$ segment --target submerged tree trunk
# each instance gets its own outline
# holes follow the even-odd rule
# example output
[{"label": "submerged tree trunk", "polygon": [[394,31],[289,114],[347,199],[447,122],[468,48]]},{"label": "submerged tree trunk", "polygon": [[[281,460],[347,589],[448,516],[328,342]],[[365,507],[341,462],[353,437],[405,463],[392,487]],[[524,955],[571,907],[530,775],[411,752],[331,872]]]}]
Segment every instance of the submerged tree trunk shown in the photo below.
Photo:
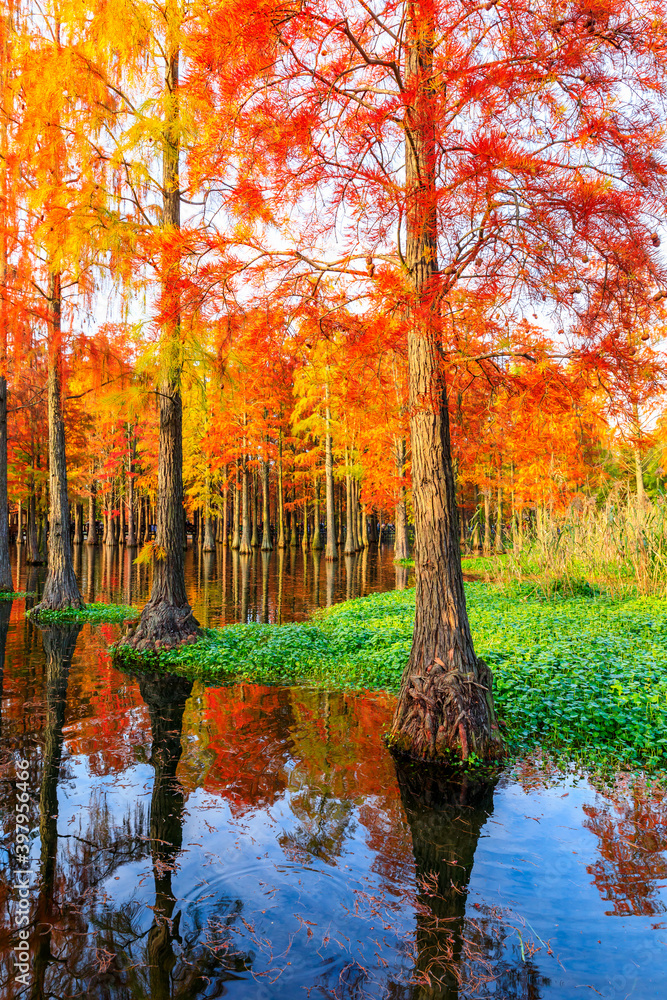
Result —
[{"label": "submerged tree trunk", "polygon": [[[143,609],[138,626],[123,641],[139,651],[155,649],[157,641],[164,647],[173,646],[198,634],[198,625],[187,599],[185,587],[182,458],[182,405],[181,390],[182,350],[180,334],[180,295],[178,283],[181,264],[165,254],[162,263],[162,305],[164,318],[158,385],[159,436],[158,449],[158,482],[156,512],[156,534],[153,552],[153,579],[150,599]],[[166,44],[167,52],[165,85],[169,104],[163,128],[163,225],[166,233],[175,236],[180,228],[179,154],[180,149],[178,97],[179,73],[179,50],[176,40],[179,18],[175,5],[169,2],[166,9]]]},{"label": "submerged tree trunk", "polygon": [[62,405],[61,371],[62,361],[61,332],[61,292],[60,275],[56,273],[51,276],[49,294],[48,394],[49,472],[49,515],[48,570],[41,602],[33,609],[32,614],[37,615],[44,610],[60,610],[66,608],[82,608],[83,604],[72,565],[64,424]]},{"label": "submerged tree trunk", "polygon": [[414,91],[413,103],[406,108],[406,181],[408,190],[406,210],[406,261],[414,286],[408,340],[409,396],[415,529],[416,610],[412,649],[402,680],[390,738],[395,751],[424,762],[453,756],[466,760],[474,752],[481,760],[497,757],[502,749],[494,710],[489,667],[475,655],[466,608],[459,548],[458,524],[440,322],[439,296],[444,292],[437,270],[436,143],[433,121],[433,9],[425,0],[408,2],[406,31],[408,92]]}]

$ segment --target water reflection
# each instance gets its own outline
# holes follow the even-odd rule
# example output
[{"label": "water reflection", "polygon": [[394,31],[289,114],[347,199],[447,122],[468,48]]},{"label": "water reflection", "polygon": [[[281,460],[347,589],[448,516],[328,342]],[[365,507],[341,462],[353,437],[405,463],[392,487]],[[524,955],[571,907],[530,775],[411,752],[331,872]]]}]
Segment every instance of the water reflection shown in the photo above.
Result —
[{"label": "water reflection", "polygon": [[59,920],[54,896],[58,839],[58,787],[61,767],[68,678],[80,625],[58,626],[41,629],[45,661],[44,681],[45,687],[45,717],[43,735],[42,775],[39,799],[39,837],[40,841],[39,884],[35,916],[36,945],[34,959],[34,980],[31,995],[36,999],[53,995],[53,983],[47,984],[47,973],[52,966],[59,979],[57,957],[52,950],[53,925]]},{"label": "water reflection", "polygon": [[[211,627],[237,621],[279,622],[306,619],[315,609],[375,591],[394,589],[399,569],[404,587],[412,583],[412,572],[404,567],[394,568],[392,547],[374,548],[332,563],[325,560],[320,550],[302,551],[300,547],[269,551],[254,550],[250,555],[240,555],[238,551],[219,546],[215,551],[206,552],[190,546],[185,555],[187,596],[201,624]],[[141,604],[149,597],[151,582],[150,567],[135,564],[136,550],[119,547],[77,545],[73,547],[74,564],[81,591],[86,601],[109,600],[120,603]],[[22,561],[14,564],[18,590],[41,589],[45,567],[28,566]]]},{"label": "water reflection", "polygon": [[[0,866],[0,996],[15,996],[9,949],[15,929],[11,884],[15,759],[23,754],[31,761],[33,862],[38,873],[33,900],[33,979],[24,997],[98,997],[111,1000],[229,996],[238,1000],[291,1000],[295,997],[413,1000],[483,998],[576,1000],[582,993],[662,999],[667,971],[667,810],[664,794],[646,784],[618,782],[611,790],[533,769],[502,777],[495,786],[444,782],[441,777],[395,766],[380,738],[392,715],[390,696],[242,685],[213,689],[172,677],[134,677],[116,672],[107,653],[115,626],[39,630],[24,618],[24,601],[0,602],[1,775],[6,793],[0,801],[4,852]],[[220,549],[208,566],[202,553],[190,567],[192,592],[211,597],[210,620],[235,601],[262,619],[327,594],[328,584],[357,592],[372,578],[372,559],[336,567],[299,550],[253,559]],[[113,552],[82,553],[81,579],[123,592],[148,582],[147,574]]]}]

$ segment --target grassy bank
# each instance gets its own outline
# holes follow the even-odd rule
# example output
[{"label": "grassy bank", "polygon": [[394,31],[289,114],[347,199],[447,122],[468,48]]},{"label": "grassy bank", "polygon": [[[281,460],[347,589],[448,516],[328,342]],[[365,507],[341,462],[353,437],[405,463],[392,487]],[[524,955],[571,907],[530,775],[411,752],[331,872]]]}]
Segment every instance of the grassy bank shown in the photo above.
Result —
[{"label": "grassy bank", "polygon": [[[505,724],[507,741],[514,750],[541,744],[590,762],[656,766],[667,765],[667,600],[655,598],[613,599],[595,595],[545,599],[533,586],[503,590],[476,582],[466,584],[469,612],[477,651],[493,668],[497,709]],[[414,613],[414,590],[379,594],[338,605],[307,622],[282,625],[235,625],[207,631],[198,643],[159,654],[159,668],[218,682],[240,680],[262,683],[321,683],[329,686],[396,690],[410,647]],[[145,667],[158,665],[156,655],[142,657]]]}]

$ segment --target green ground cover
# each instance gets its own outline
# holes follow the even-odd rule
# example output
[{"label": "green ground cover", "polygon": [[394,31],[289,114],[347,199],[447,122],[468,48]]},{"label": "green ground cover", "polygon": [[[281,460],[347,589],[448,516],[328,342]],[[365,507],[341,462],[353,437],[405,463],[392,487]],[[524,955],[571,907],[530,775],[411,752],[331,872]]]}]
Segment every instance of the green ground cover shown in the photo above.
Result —
[{"label": "green ground cover", "polygon": [[33,618],[43,624],[71,623],[76,622],[97,624],[108,623],[119,623],[129,619],[136,619],[139,615],[139,609],[128,606],[97,602],[84,605],[84,609],[41,610],[38,615],[34,615],[32,609],[26,612],[27,616]]},{"label": "green ground cover", "polygon": [[[517,752],[539,744],[585,762],[654,767],[667,766],[667,600],[651,597],[616,600],[594,592],[546,599],[537,587],[524,585],[506,591],[477,581],[465,585],[476,650],[493,667],[495,698],[509,748]],[[397,689],[410,647],[414,615],[414,590],[377,594],[340,604],[306,622],[281,625],[247,624],[206,631],[199,642],[156,654],[143,654],[140,663],[216,682],[313,683],[339,688]],[[133,662],[121,646],[115,655],[130,666]]]}]

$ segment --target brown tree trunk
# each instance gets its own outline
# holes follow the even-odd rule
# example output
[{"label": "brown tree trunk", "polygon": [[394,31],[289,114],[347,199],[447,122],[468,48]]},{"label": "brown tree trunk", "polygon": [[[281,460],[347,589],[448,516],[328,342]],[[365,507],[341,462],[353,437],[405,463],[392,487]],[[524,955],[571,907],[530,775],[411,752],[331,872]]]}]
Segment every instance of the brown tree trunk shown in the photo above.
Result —
[{"label": "brown tree trunk", "polygon": [[313,503],[314,509],[314,527],[311,547],[313,551],[320,551],[323,547],[320,530],[320,483],[319,476],[315,475],[314,494],[314,499]]},{"label": "brown tree trunk", "polygon": [[405,480],[406,442],[403,436],[394,438],[394,456],[398,486],[396,494],[395,517],[395,546],[394,557],[395,561],[409,559],[410,554],[408,537]]},{"label": "brown tree trunk", "polygon": [[484,487],[484,530],[483,553],[485,557],[491,555],[491,503],[490,486]]},{"label": "brown tree trunk", "polygon": [[136,547],[137,543],[137,532],[135,526],[135,502],[134,469],[135,445],[134,427],[128,427],[128,474],[127,497],[127,543],[128,547]]},{"label": "brown tree trunk", "polygon": [[233,533],[231,547],[234,550],[238,550],[240,546],[240,501],[239,474],[239,461],[237,457],[236,462],[236,474],[234,483],[233,498]]},{"label": "brown tree trunk", "polygon": [[73,542],[78,545],[83,544],[83,504],[78,501],[75,505],[75,524]]},{"label": "brown tree trunk", "polygon": [[494,547],[496,553],[501,553],[503,550],[502,523],[502,489],[499,485],[497,492],[496,527],[496,533]]},{"label": "brown tree trunk", "polygon": [[245,555],[250,554],[252,550],[251,545],[250,522],[250,496],[249,477],[250,475],[247,464],[247,456],[244,453],[242,467],[242,532],[239,549],[240,554]]},{"label": "brown tree trunk", "polygon": [[345,453],[345,459],[348,470],[345,477],[346,489],[345,500],[346,498],[346,528],[344,552],[345,555],[352,555],[356,550],[353,511],[353,502],[352,479],[349,470],[349,454],[346,446]]},{"label": "brown tree trunk", "polygon": [[31,478],[28,504],[26,540],[27,545],[26,562],[29,565],[35,565],[39,564],[43,561],[40,554],[38,543],[37,518],[37,512],[34,479]]},{"label": "brown tree trunk", "polygon": [[334,494],[333,457],[332,438],[330,430],[331,418],[329,404],[328,385],[325,386],[326,402],[325,469],[326,513],[326,538],[325,561],[334,561],[338,560],[338,548],[336,540],[336,528]]},{"label": "brown tree trunk", "polygon": [[283,468],[282,431],[279,431],[278,477],[278,495],[277,499],[278,507],[277,517],[278,549],[284,549],[287,545],[285,527],[284,485]]},{"label": "brown tree trunk", "polygon": [[84,607],[73,568],[71,548],[64,423],[62,405],[61,371],[62,363],[61,328],[61,291],[60,274],[51,274],[49,294],[48,392],[49,461],[49,515],[48,570],[41,602],[33,608],[31,615],[38,616],[41,611]]},{"label": "brown tree trunk", "polygon": [[86,544],[93,545],[97,543],[97,531],[95,517],[95,482],[91,479],[88,503],[88,530],[86,540]]},{"label": "brown tree trunk", "polygon": [[440,760],[453,756],[466,760],[473,752],[481,759],[496,758],[502,749],[493,703],[490,669],[475,655],[466,608],[460,557],[455,487],[451,456],[449,422],[438,298],[445,290],[439,280],[437,263],[436,158],[433,106],[433,9],[426,0],[409,0],[406,11],[407,91],[415,94],[405,112],[407,206],[406,262],[414,285],[408,340],[409,400],[415,530],[416,612],[411,654],[405,669],[392,726],[391,742],[396,751],[421,761]]},{"label": "brown tree trunk", "polygon": [[252,493],[253,498],[252,505],[252,522],[251,545],[252,548],[259,548],[258,525],[258,479],[257,472],[253,470],[252,481],[253,488]]},{"label": "brown tree trunk", "polygon": [[[162,263],[162,304],[165,317],[160,355],[160,370],[158,382],[159,439],[158,446],[158,480],[152,590],[150,599],[142,611],[139,624],[123,641],[139,651],[156,648],[156,641],[163,646],[172,646],[198,634],[198,625],[187,599],[185,586],[182,457],[182,405],[181,390],[182,350],[180,332],[180,296],[178,282],[181,264],[165,254]],[[165,87],[169,105],[163,128],[163,226],[167,234],[176,234],[180,228],[179,154],[180,150],[178,96],[179,74],[179,51],[176,39],[178,16],[171,3],[167,8],[166,46],[167,50]]]},{"label": "brown tree trunk", "polygon": [[267,457],[262,462],[262,506],[263,510],[262,523],[262,542],[261,547],[262,551],[270,551],[273,547],[271,536],[269,502],[269,463]]}]

